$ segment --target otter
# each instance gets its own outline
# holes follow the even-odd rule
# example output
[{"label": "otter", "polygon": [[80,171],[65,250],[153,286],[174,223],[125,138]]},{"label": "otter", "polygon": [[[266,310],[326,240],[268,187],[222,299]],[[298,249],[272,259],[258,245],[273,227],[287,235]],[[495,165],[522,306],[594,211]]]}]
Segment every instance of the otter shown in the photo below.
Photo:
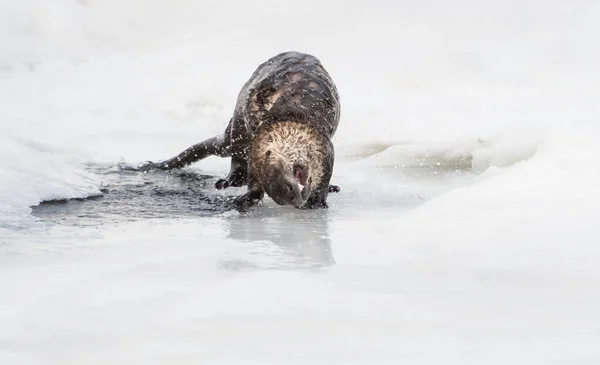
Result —
[{"label": "otter", "polygon": [[291,205],[297,208],[327,208],[328,193],[341,191],[338,185],[330,185],[334,164],[334,147],[331,140],[337,129],[340,118],[340,101],[337,88],[332,79],[316,56],[297,52],[283,52],[260,64],[240,91],[233,114],[223,134],[215,136],[190,147],[174,157],[159,163],[149,162],[139,168],[143,171],[158,169],[165,170],[183,167],[211,155],[231,158],[230,170],[227,176],[214,184],[218,190],[247,185],[247,193],[234,197],[233,201],[238,209],[246,209],[261,201],[265,193],[278,205]]}]

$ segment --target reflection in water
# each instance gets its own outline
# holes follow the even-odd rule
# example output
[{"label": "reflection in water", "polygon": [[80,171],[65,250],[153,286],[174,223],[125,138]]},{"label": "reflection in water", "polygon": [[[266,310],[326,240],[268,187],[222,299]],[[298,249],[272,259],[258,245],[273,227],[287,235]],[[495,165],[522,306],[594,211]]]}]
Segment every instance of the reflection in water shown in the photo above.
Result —
[{"label": "reflection in water", "polygon": [[[335,261],[332,254],[331,241],[328,228],[328,210],[303,211],[282,207],[270,207],[264,206],[250,214],[233,217],[229,219],[226,227],[227,237],[246,244],[268,246],[269,251],[277,251],[277,255],[271,259],[275,261],[274,266],[279,268],[284,267],[321,267],[334,265]],[[232,268],[241,264],[234,262],[228,262],[223,264]]]}]

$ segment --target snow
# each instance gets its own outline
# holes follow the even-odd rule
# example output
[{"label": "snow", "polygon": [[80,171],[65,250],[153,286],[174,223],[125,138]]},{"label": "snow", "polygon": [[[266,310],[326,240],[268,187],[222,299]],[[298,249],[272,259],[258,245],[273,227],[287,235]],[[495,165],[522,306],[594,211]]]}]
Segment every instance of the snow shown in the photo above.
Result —
[{"label": "snow", "polygon": [[[600,201],[600,112],[597,101],[599,52],[595,46],[600,6],[593,2],[492,1],[416,2],[275,1],[206,3],[193,1],[27,0],[0,3],[0,298],[0,363],[5,364],[280,364],[433,364],[597,364],[600,360],[599,231],[594,212]],[[88,168],[168,158],[192,144],[222,131],[232,112],[238,90],[260,62],[284,50],[306,51],[320,58],[339,87],[343,117],[334,141],[338,155],[332,183],[342,186],[339,194],[330,195],[328,211],[299,212],[268,202],[251,214],[224,213],[213,216],[137,220],[91,226],[64,226],[32,216],[30,207],[44,200],[98,196],[107,178]],[[228,159],[208,158],[189,169],[218,177],[227,174]]]}]

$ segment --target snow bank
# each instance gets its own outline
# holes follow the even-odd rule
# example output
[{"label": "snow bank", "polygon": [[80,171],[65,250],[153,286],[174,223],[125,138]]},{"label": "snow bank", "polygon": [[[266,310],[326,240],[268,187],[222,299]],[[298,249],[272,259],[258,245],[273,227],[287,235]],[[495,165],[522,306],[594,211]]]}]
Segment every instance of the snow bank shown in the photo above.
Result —
[{"label": "snow bank", "polygon": [[[416,250],[426,250],[429,257],[436,260],[436,253],[445,260],[450,260],[453,265],[468,265],[472,267],[518,265],[525,269],[535,261],[534,269],[555,270],[559,256],[562,270],[582,271],[597,278],[596,263],[597,243],[600,239],[594,212],[600,201],[600,190],[596,188],[600,182],[600,162],[589,159],[600,152],[593,129],[588,135],[583,130],[577,133],[566,131],[549,136],[540,146],[535,158],[517,163],[509,168],[502,169],[492,168],[466,185],[443,194],[404,214],[389,213],[387,217],[379,217],[376,222],[369,221],[370,230],[364,233],[384,246],[373,252],[374,257],[357,256],[337,257],[342,260],[373,260],[386,265],[402,262],[406,258],[388,255],[398,243]],[[336,240],[354,242],[357,250],[363,241],[360,237],[346,237],[342,233]],[[387,238],[397,236],[400,231],[402,243]],[[436,262],[431,265],[446,264]]]},{"label": "snow bank", "polygon": [[99,179],[67,162],[58,154],[32,143],[20,142],[15,138],[9,138],[1,137],[0,142],[0,162],[2,166],[0,173],[0,185],[2,189],[0,195],[0,228],[15,228],[31,223],[29,206],[37,204],[43,200],[61,199],[73,197],[85,197],[101,193],[98,189]]}]

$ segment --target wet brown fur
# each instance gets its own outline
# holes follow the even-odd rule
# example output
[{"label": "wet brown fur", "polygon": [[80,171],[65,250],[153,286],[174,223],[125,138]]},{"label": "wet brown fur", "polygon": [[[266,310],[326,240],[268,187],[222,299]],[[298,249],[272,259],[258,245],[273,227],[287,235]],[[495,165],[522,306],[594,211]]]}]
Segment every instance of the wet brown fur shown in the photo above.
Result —
[{"label": "wet brown fur", "polygon": [[[316,134],[314,130],[301,123],[290,121],[279,123],[263,131],[256,136],[253,143],[249,158],[250,169],[256,172],[258,176],[262,177],[261,182],[263,186],[267,183],[264,180],[268,167],[283,161],[286,166],[292,166],[295,164],[301,164],[308,167],[308,178],[313,186],[319,185],[323,178],[323,162],[325,158],[325,147],[322,142],[320,137]],[[267,151],[271,152],[267,157]]]},{"label": "wet brown fur", "polygon": [[310,181],[308,196],[302,198],[307,207],[326,207],[327,194],[332,189],[329,185],[333,167],[334,151],[331,139],[336,131],[340,116],[339,97],[334,83],[317,58],[297,52],[286,52],[273,57],[259,66],[240,91],[233,116],[222,136],[217,136],[192,146],[173,158],[158,164],[150,163],[141,168],[146,170],[154,168],[164,169],[179,168],[211,155],[231,158],[231,168],[227,177],[216,182],[217,190],[233,186],[249,185],[247,193],[237,198],[236,203],[240,206],[250,206],[262,199],[268,185],[288,177],[294,164],[299,163],[304,165]]}]

